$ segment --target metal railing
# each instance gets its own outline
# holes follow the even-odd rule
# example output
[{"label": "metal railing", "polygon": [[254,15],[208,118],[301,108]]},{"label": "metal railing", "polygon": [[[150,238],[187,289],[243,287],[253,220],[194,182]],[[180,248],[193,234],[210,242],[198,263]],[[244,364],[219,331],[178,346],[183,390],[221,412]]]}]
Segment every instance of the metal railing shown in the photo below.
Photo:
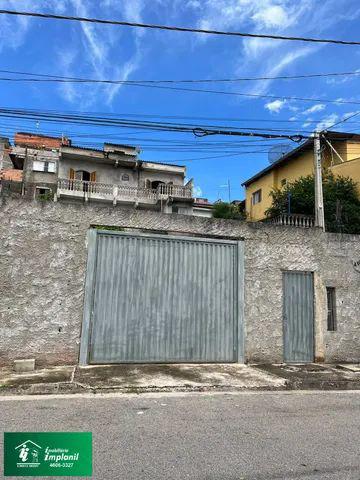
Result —
[{"label": "metal railing", "polygon": [[299,227],[304,228],[312,228],[315,224],[315,220],[313,216],[302,215],[300,214],[283,214],[276,217],[269,219],[267,222],[274,225],[287,226]]},{"label": "metal railing", "polygon": [[192,191],[191,187],[172,185],[166,185],[160,184],[157,189],[153,189],[144,187],[135,187],[112,184],[107,184],[95,182],[85,181],[74,179],[58,179],[58,189],[60,194],[64,194],[64,192],[82,192],[88,196],[95,195],[108,197],[113,200],[130,199],[136,200],[139,199],[146,199],[155,201],[171,196],[183,198],[192,198]]}]

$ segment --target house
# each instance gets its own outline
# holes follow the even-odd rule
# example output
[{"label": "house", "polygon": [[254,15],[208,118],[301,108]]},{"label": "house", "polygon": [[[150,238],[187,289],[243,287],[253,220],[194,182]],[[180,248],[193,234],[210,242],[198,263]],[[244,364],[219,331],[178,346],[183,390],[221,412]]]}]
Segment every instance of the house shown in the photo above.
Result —
[{"label": "house", "polygon": [[209,201],[207,198],[196,198],[194,199],[193,210],[193,215],[198,216],[210,218],[214,215],[212,213],[213,205]]},{"label": "house", "polygon": [[192,180],[185,182],[186,166],[139,160],[140,150],[134,146],[105,143],[102,149],[86,148],[74,145],[68,137],[54,137],[37,134],[19,132],[14,135],[14,145],[10,145],[8,138],[0,138],[0,169],[4,181],[22,182],[22,194],[27,197],[58,201],[85,202],[104,202],[114,206],[118,204],[131,206],[140,209],[155,210],[167,213],[179,213],[189,215],[211,215],[211,204],[203,208],[196,206],[192,191]]},{"label": "house", "polygon": [[[308,175],[314,173],[314,142],[313,137],[309,139],[296,148],[287,153],[253,176],[242,184],[246,190],[246,210],[247,216],[250,221],[259,221],[266,217],[265,211],[271,206],[271,199],[270,192],[276,188],[281,188],[290,182],[294,181],[302,176]],[[360,194],[360,134],[336,132],[325,132],[326,140],[322,140],[322,162],[324,167],[332,172],[336,175],[340,175],[352,178],[359,186],[359,196]]]}]

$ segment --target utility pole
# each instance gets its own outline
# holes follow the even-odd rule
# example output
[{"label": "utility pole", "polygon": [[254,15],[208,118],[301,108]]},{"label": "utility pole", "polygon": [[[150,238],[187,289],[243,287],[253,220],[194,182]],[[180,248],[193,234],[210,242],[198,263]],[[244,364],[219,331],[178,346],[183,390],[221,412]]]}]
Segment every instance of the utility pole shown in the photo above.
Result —
[{"label": "utility pole", "polygon": [[228,179],[228,190],[229,204],[231,201],[231,192],[230,179]]},{"label": "utility pole", "polygon": [[315,226],[322,228],[325,232],[324,206],[323,197],[322,171],[322,155],[320,137],[320,132],[316,131],[314,134],[314,166],[315,188]]}]

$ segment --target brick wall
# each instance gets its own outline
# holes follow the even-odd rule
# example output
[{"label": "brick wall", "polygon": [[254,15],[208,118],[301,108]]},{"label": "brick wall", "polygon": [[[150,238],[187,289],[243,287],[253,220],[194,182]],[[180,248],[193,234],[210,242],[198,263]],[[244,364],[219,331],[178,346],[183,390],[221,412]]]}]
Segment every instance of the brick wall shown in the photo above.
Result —
[{"label": "brick wall", "polygon": [[23,172],[22,170],[12,169],[2,169],[4,170],[0,170],[0,180],[4,180],[17,182],[21,182],[23,178]]},{"label": "brick wall", "polygon": [[14,141],[15,145],[19,146],[37,148],[57,149],[64,145],[69,146],[71,143],[71,141],[65,137],[64,138],[50,137],[29,133],[25,133],[19,132],[14,135]]}]

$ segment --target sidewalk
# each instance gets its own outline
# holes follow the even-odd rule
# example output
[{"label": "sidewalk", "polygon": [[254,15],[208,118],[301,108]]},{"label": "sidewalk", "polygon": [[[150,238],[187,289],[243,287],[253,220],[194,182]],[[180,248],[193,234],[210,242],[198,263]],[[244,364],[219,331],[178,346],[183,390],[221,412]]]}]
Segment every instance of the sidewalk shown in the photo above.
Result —
[{"label": "sidewalk", "polygon": [[287,388],[295,390],[297,389],[308,390],[314,389],[319,390],[355,390],[360,389],[360,364],[329,364],[311,363],[309,364],[280,364],[256,365],[255,367],[264,372],[270,373],[286,381]]},{"label": "sidewalk", "polygon": [[0,395],[23,394],[81,393],[85,392],[100,393],[116,392],[131,393],[180,391],[182,392],[193,391],[205,392],[218,391],[265,390],[307,390],[311,389],[322,390],[336,389],[345,390],[360,390],[360,365],[341,364],[337,365],[317,364],[291,365],[282,364],[262,365],[224,364],[125,364],[121,365],[110,365],[81,367],[77,366],[61,366],[24,373],[16,373],[10,369],[0,369]]},{"label": "sidewalk", "polygon": [[265,371],[242,364],[125,364],[119,365],[89,366],[85,367],[71,366],[63,366],[37,370],[25,373],[16,373],[9,369],[0,369],[0,395],[17,394],[49,394],[53,393],[114,392],[134,393],[168,391],[227,391],[250,390],[269,390],[286,388],[286,380]]}]

